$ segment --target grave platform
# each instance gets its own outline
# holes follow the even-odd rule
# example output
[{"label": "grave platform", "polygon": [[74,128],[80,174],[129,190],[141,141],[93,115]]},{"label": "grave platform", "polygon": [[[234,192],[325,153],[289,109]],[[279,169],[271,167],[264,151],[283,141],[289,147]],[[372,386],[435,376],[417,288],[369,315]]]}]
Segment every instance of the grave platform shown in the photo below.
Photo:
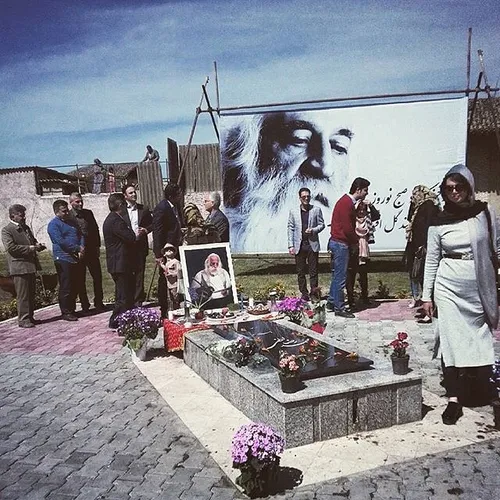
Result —
[{"label": "grave platform", "polygon": [[[283,435],[289,448],[348,435],[361,431],[373,430],[416,421],[422,419],[422,380],[420,375],[412,372],[406,375],[393,375],[390,360],[374,360],[373,366],[364,370],[304,380],[305,388],[296,393],[288,394],[282,392],[277,370],[271,366],[258,367],[246,366],[237,368],[233,363],[211,353],[208,348],[222,339],[212,330],[189,332],[185,337],[184,362],[196,373],[234,406],[252,420],[271,425]],[[279,320],[279,324],[304,334],[321,342],[329,342],[323,336],[284,320]]]}]

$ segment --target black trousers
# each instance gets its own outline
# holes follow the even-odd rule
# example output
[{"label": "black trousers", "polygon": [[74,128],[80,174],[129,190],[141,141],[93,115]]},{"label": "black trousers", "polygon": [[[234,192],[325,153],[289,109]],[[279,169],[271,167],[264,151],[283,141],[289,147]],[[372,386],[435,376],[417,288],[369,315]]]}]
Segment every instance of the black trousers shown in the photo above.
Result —
[{"label": "black trousers", "polygon": [[115,285],[115,303],[113,311],[109,321],[109,327],[114,329],[118,326],[116,318],[122,313],[134,307],[133,304],[135,285],[135,273],[113,273],[112,275]]},{"label": "black trousers", "polygon": [[359,280],[361,291],[361,297],[363,301],[368,301],[368,262],[361,265],[359,263],[359,253],[355,252],[351,252],[349,257],[346,281],[346,289],[348,302],[350,306],[354,306],[354,292],[356,277],[359,273]]},{"label": "black trousers", "polygon": [[[157,291],[158,295],[158,301],[160,306],[161,318],[168,318],[169,303],[166,278],[161,268],[159,268],[159,274]],[[173,308],[173,305],[169,307]]]},{"label": "black trousers", "polygon": [[75,312],[77,291],[79,276],[79,264],[60,260],[54,261],[58,276],[59,286],[59,291],[58,300],[60,308],[62,314],[71,314]]},{"label": "black trousers", "polygon": [[298,277],[298,284],[299,290],[304,297],[309,294],[307,286],[306,275],[309,270],[310,288],[311,290],[318,287],[318,261],[319,253],[312,251],[310,245],[301,245],[301,249],[295,256],[296,269]]},{"label": "black trousers", "polygon": [[145,301],[146,296],[144,288],[144,281],[146,262],[146,256],[142,253],[138,252],[136,258],[136,268],[135,281],[134,304],[141,303]]},{"label": "black trousers", "polygon": [[444,377],[443,384],[446,390],[446,397],[458,397],[459,401],[462,405],[471,407],[488,405],[496,395],[495,389],[490,380],[492,369],[491,365],[480,366],[476,367],[458,368],[453,366],[445,367],[443,362],[442,365],[443,373]]}]

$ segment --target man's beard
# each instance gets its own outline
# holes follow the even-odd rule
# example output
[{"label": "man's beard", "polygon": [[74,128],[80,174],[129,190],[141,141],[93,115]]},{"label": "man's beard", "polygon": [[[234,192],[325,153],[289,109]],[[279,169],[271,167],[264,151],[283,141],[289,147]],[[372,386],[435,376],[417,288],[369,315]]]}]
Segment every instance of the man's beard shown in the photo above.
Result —
[{"label": "man's beard", "polygon": [[342,194],[343,182],[337,181],[340,176],[336,176],[335,185],[331,179],[310,179],[298,174],[291,179],[286,178],[286,168],[273,167],[267,174],[257,181],[255,188],[245,194],[245,198],[240,208],[225,213],[234,220],[230,220],[231,228],[231,243],[236,251],[259,252],[285,252],[287,248],[287,224],[290,210],[295,209],[301,204],[298,195],[300,189],[304,187],[310,189],[312,203],[329,210],[323,215],[328,216],[333,207],[332,203]]}]

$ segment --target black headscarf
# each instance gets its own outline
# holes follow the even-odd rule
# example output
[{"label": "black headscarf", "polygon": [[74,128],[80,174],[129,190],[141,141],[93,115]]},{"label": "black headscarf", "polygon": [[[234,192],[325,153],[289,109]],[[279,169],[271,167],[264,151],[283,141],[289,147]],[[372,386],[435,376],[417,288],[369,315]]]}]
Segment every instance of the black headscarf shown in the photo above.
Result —
[{"label": "black headscarf", "polygon": [[[475,185],[473,176],[469,169],[464,164],[458,164],[450,169],[445,176],[440,186],[441,195],[445,203],[443,211],[439,213],[433,221],[431,225],[446,225],[466,220],[475,217],[487,208],[487,203],[476,200],[474,193]],[[463,178],[463,182],[469,186],[469,203],[464,205],[459,205],[449,200],[445,193],[446,180],[453,174],[458,174]]]}]

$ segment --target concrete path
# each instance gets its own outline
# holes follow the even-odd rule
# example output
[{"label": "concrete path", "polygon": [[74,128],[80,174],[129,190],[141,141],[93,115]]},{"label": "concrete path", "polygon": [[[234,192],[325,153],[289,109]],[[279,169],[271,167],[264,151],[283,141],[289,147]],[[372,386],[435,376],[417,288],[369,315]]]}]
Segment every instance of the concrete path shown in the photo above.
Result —
[{"label": "concrete path", "polygon": [[[0,499],[7,499],[200,499],[244,499],[218,464],[221,460],[207,449],[210,440],[202,438],[203,445],[136,367],[117,335],[106,328],[109,313],[83,318],[74,323],[60,321],[55,307],[36,313],[43,323],[32,329],[19,329],[14,319],[0,324]],[[388,301],[356,314],[356,319],[341,319],[329,314],[327,334],[339,344],[362,353],[384,355],[384,347],[399,330],[410,334],[412,368],[422,371],[426,390],[436,409],[433,418],[436,426],[435,447],[409,441],[405,461],[389,459],[377,466],[373,456],[359,456],[358,462],[375,462],[375,468],[364,470],[352,468],[344,475],[344,462],[354,461],[346,446],[356,447],[359,441],[370,441],[372,450],[383,449],[374,436],[354,436],[326,442],[319,453],[298,448],[286,452],[287,459],[299,453],[310,458],[309,464],[294,462],[295,467],[304,471],[342,471],[333,478],[322,480],[319,472],[317,482],[307,481],[275,498],[314,499],[470,499],[500,499],[500,432],[493,430],[491,408],[469,410],[452,430],[440,425],[438,407],[442,402],[438,363],[431,360],[433,325],[417,325],[405,301]],[[176,357],[158,358],[149,364],[168,362],[171,370],[165,373],[165,380],[172,384],[179,379],[183,366]],[[209,413],[199,400],[197,412],[190,419],[202,422]],[[397,438],[387,429],[381,438],[385,447]],[[496,348],[499,355],[500,337],[496,331]],[[239,421],[228,421],[227,425],[237,426]],[[411,453],[418,446],[422,453]]]}]

